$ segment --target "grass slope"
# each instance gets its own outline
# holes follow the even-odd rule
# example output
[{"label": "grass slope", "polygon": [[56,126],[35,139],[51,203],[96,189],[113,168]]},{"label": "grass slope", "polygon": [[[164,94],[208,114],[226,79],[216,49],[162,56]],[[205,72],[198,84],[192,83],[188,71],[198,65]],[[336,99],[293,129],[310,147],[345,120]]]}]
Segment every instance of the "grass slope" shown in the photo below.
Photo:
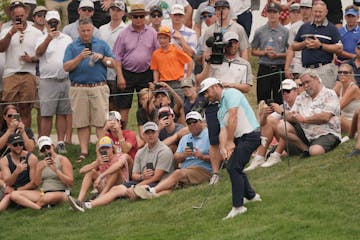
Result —
[{"label": "grass slope", "polygon": [[[360,222],[359,181],[360,162],[358,158],[349,159],[342,157],[353,147],[354,141],[343,145],[334,151],[319,157],[313,157],[305,160],[293,157],[288,168],[287,158],[280,164],[268,169],[257,169],[248,174],[253,186],[262,197],[264,202],[249,203],[247,213],[234,219],[226,221],[221,220],[231,208],[231,192],[229,179],[226,170],[222,170],[222,180],[215,186],[204,209],[192,209],[192,205],[199,205],[208,188],[207,184],[176,191],[171,194],[154,200],[140,201],[118,200],[107,206],[90,210],[83,214],[71,211],[67,204],[48,209],[37,211],[26,209],[10,209],[0,214],[0,239],[133,239],[261,239],[358,239],[360,235],[360,229],[357,224]],[[72,192],[77,195],[82,178],[78,173],[79,165],[74,163],[76,183]],[[70,156],[78,156],[77,148],[73,147],[70,152]]]}]

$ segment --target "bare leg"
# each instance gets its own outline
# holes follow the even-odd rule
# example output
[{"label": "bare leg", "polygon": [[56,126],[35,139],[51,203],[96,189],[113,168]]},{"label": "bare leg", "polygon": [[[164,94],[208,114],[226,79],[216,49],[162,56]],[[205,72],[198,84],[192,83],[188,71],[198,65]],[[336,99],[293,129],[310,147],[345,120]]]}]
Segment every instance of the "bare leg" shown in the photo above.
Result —
[{"label": "bare leg", "polygon": [[31,128],[31,121],[32,123],[31,114],[32,104],[26,103],[22,103],[18,105],[19,110],[21,118],[21,120],[24,124],[26,127]]},{"label": "bare leg", "polygon": [[7,208],[11,202],[10,195],[11,194],[6,194],[0,202],[0,212],[1,212],[7,209]]},{"label": "bare leg", "polygon": [[37,205],[36,202],[40,200],[41,196],[41,192],[37,190],[22,190],[18,191],[13,191],[10,195],[11,200],[15,202],[19,205],[36,210],[40,210],[41,208],[41,206]]},{"label": "bare leg", "polygon": [[155,190],[157,194],[161,194],[163,191],[170,192],[175,185],[180,181],[187,181],[187,178],[185,173],[180,169],[176,169],[171,175],[165,179],[159,182],[159,183],[155,188]]},{"label": "bare leg", "polygon": [[68,114],[67,116],[66,114],[66,133],[65,142],[68,144],[72,144],[72,114]]},{"label": "bare leg", "polygon": [[[308,150],[308,146],[304,143],[302,141],[297,135],[295,130],[293,126],[289,123],[287,121],[287,135],[288,141],[294,144],[300,149],[303,151],[304,151]],[[280,137],[285,139],[286,135],[285,129],[284,126],[284,122],[282,119],[278,125],[277,132],[280,136]]]},{"label": "bare leg", "polygon": [[98,139],[99,139],[104,136],[105,136],[105,130],[104,132],[103,127],[96,127],[96,134]]},{"label": "bare leg", "polygon": [[118,183],[120,177],[120,173],[121,172],[118,171],[114,172],[114,173],[107,176],[107,180],[106,183],[101,192],[100,195],[103,195],[109,191],[114,185]]},{"label": "bare leg", "polygon": [[52,116],[48,117],[48,116],[44,117],[41,117],[41,131],[40,131],[42,135],[38,135],[41,136],[50,136],[52,127]]},{"label": "bare leg", "polygon": [[56,128],[58,140],[59,143],[59,141],[63,141],[65,140],[66,128],[66,115],[57,115],[56,118]]},{"label": "bare leg", "polygon": [[96,207],[106,205],[115,200],[116,198],[126,196],[127,188],[123,185],[119,185],[113,187],[105,194],[99,197],[92,201],[91,202],[92,207]]},{"label": "bare leg", "polygon": [[120,112],[122,120],[125,121],[125,127],[128,121],[128,116],[130,109],[120,109]]},{"label": "bare leg", "polygon": [[36,202],[37,205],[41,207],[48,204],[54,204],[63,202],[67,201],[67,195],[63,192],[47,192],[49,193],[45,193],[45,195],[41,197],[39,201]]},{"label": "bare leg", "polygon": [[90,134],[91,130],[90,125],[89,127],[79,128],[77,129],[79,141],[80,145],[81,153],[88,154],[88,147],[90,139]]},{"label": "bare leg", "polygon": [[88,190],[91,186],[94,181],[96,180],[97,174],[94,170],[90,171],[91,172],[86,173],[83,179],[79,194],[78,199],[78,200],[83,201],[84,201],[85,198]]}]

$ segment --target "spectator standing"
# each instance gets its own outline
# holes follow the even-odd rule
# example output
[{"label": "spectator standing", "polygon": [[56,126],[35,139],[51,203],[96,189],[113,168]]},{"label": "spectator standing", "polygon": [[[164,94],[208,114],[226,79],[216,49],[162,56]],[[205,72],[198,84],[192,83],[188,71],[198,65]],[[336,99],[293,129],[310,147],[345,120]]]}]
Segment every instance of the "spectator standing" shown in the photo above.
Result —
[{"label": "spectator standing", "polygon": [[31,125],[31,113],[32,103],[35,99],[36,86],[35,55],[35,40],[42,36],[42,34],[39,30],[28,24],[26,20],[27,16],[27,9],[23,2],[19,1],[15,1],[10,4],[9,9],[11,14],[11,18],[14,24],[6,30],[1,32],[0,37],[0,52],[5,52],[5,61],[3,79],[3,87],[2,100],[8,102],[21,102],[18,106],[25,126],[30,127]]},{"label": "spectator standing", "polygon": [[237,23],[243,26],[248,38],[249,38],[251,30],[252,22],[251,4],[251,0],[228,0],[230,4],[232,10],[236,18]]},{"label": "spectator standing", "polygon": [[342,50],[341,38],[337,28],[325,18],[328,11],[326,5],[323,1],[316,1],[313,6],[312,11],[313,18],[312,22],[304,23],[300,28],[294,40],[294,42],[291,46],[294,51],[302,51],[302,63],[303,67],[313,69],[321,79],[326,87],[332,89],[336,80],[336,68],[332,61],[334,57],[334,54],[339,54]]},{"label": "spectator standing", "polygon": [[251,44],[252,48],[252,55],[259,57],[259,68],[257,78],[257,100],[258,104],[261,100],[272,99],[278,103],[282,102],[281,94],[279,92],[281,80],[285,78],[281,72],[285,70],[284,69],[287,45],[289,34],[288,30],[279,23],[279,15],[280,9],[276,3],[270,3],[267,7],[267,12],[268,22],[256,30],[253,40]]},{"label": "spectator standing", "polygon": [[[116,40],[119,34],[127,25],[122,21],[122,18],[125,14],[125,5],[123,1],[119,0],[116,0],[110,5],[109,12],[111,20],[108,24],[101,26],[99,30],[101,39],[102,39],[109,45],[112,50]],[[121,102],[120,93],[121,93],[118,88],[116,78],[116,73],[114,69],[108,68],[107,71],[107,83],[110,89],[110,93],[109,104],[110,110],[119,111],[120,107],[119,106],[119,102]]]},{"label": "spectator standing", "polygon": [[158,182],[168,176],[174,170],[173,154],[170,148],[169,148],[158,139],[158,128],[155,122],[147,122],[144,126],[144,133],[146,144],[143,148],[138,151],[135,158],[134,166],[132,176],[132,180],[116,186],[112,187],[109,192],[90,202],[84,202],[76,200],[70,196],[69,198],[70,204],[74,210],[83,212],[89,209],[100,206],[109,204],[111,202],[120,197],[124,197],[133,199],[137,198],[133,190],[133,185],[148,185],[151,187],[157,186]]},{"label": "spectator standing", "polygon": [[131,11],[128,15],[131,17],[132,23],[124,29],[118,37],[114,45],[113,52],[116,58],[116,60],[120,62],[122,67],[122,74],[117,79],[118,88],[122,91],[121,102],[119,105],[119,110],[126,125],[128,119],[128,114],[132,104],[133,94],[135,89],[137,93],[143,88],[149,87],[149,82],[153,82],[153,74],[149,67],[150,67],[150,63],[152,54],[159,46],[157,39],[157,32],[151,27],[145,25],[145,16],[149,14],[145,9],[143,4],[135,4],[131,6]]},{"label": "spectator standing", "polygon": [[207,99],[212,102],[219,101],[219,109],[217,116],[220,123],[220,151],[224,159],[228,160],[227,169],[230,177],[232,188],[232,209],[227,216],[222,219],[225,220],[232,218],[247,211],[247,209],[244,205],[244,198],[251,201],[261,201],[260,195],[255,193],[246,175],[243,171],[244,166],[248,163],[252,153],[260,144],[260,129],[254,113],[250,105],[243,94],[236,89],[232,88],[223,89],[220,81],[214,78],[207,78],[202,82],[200,92],[204,94]]},{"label": "spectator standing", "polygon": [[[326,16],[328,20],[338,28],[342,27],[343,23],[343,15],[342,4],[341,0],[324,0],[323,2],[327,5],[327,9],[329,10]],[[315,1],[314,2],[315,4]]]},{"label": "spectator standing", "polygon": [[[73,41],[70,37],[60,32],[61,22],[59,13],[56,11],[49,11],[46,15],[48,33],[37,40],[36,49],[36,55],[39,56],[40,64],[40,75],[39,92],[41,119],[41,133],[45,136],[50,136],[53,122],[53,115],[56,115],[57,147],[58,154],[66,154],[65,139],[65,135],[67,138],[72,137],[66,134],[69,129],[72,131],[71,120],[72,122],[72,111],[69,97],[70,83],[68,73],[63,70],[63,60],[66,48]],[[68,123],[70,119],[70,125]]]},{"label": "spectator standing", "polygon": [[[63,33],[70,36],[73,40],[74,42],[79,36],[79,31],[78,33],[79,24],[79,20],[82,19],[87,18],[91,18],[94,14],[94,3],[90,0],[81,0],[77,10],[79,15],[77,20],[76,21],[71,23],[63,28]],[[94,27],[93,33],[95,37],[100,38],[100,33],[97,27]],[[74,0],[72,1],[76,1],[78,0]]]},{"label": "spectator standing", "polygon": [[150,17],[149,22],[150,20],[150,26],[152,27],[158,32],[159,29],[162,24],[162,21],[164,18],[162,10],[158,5],[155,5],[151,7],[149,13],[150,11]]},{"label": "spectator standing", "polygon": [[70,44],[66,49],[63,61],[64,63],[64,70],[69,73],[71,84],[70,91],[71,105],[73,113],[73,127],[77,129],[81,152],[77,162],[85,160],[88,154],[88,146],[90,138],[91,126],[95,127],[98,138],[104,134],[103,129],[108,111],[109,105],[109,88],[106,83],[107,71],[107,67],[111,67],[116,69],[118,78],[121,70],[118,63],[113,59],[113,55],[110,48],[107,43],[93,36],[93,26],[90,18],[84,18],[79,20],[79,27],[78,29],[80,37]]},{"label": "spectator standing", "polygon": [[346,22],[345,26],[339,28],[339,32],[341,37],[341,41],[343,45],[343,49],[336,59],[338,64],[343,63],[348,60],[353,58],[356,56],[355,52],[356,44],[360,39],[360,28],[357,24],[357,20],[359,19],[359,9],[356,5],[351,5],[345,8],[345,18]]},{"label": "spectator standing", "polygon": [[360,88],[360,40],[356,43],[355,52],[356,56],[348,61],[348,64],[352,66],[354,74],[354,77],[357,84]]},{"label": "spectator standing", "polygon": [[66,191],[70,191],[69,189],[73,183],[73,172],[72,165],[69,159],[55,153],[53,144],[51,138],[43,136],[38,139],[38,143],[40,152],[44,153],[46,157],[37,164],[34,183],[39,186],[41,182],[41,188],[36,190],[20,190],[12,192],[10,197],[12,201],[22,206],[36,210],[39,210],[45,206],[53,205],[67,201],[67,195]]},{"label": "spectator standing", "polygon": [[159,5],[162,9],[162,10],[164,17],[162,24],[165,26],[171,27],[171,13],[174,6],[175,5],[181,5],[183,8],[185,12],[184,22],[187,27],[190,28],[192,27],[192,9],[190,5],[187,0],[160,0],[157,5]]},{"label": "spectator standing", "polygon": [[58,11],[61,15],[62,23],[64,26],[68,24],[68,9],[67,11],[68,4],[71,2],[68,0],[45,0],[45,5],[48,10],[54,10]]}]

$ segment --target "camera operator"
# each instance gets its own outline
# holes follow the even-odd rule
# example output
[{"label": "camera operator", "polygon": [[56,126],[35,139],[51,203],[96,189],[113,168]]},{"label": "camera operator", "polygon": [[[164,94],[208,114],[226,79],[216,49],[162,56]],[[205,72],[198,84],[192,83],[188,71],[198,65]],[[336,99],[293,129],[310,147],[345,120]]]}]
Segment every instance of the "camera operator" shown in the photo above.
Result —
[{"label": "camera operator", "polygon": [[239,49],[240,57],[244,58],[245,60],[249,60],[249,49],[250,47],[247,35],[243,27],[236,22],[232,21],[231,16],[230,5],[228,1],[224,0],[218,0],[214,6],[216,15],[218,19],[216,23],[212,25],[205,31],[203,41],[203,49],[204,53],[210,51],[210,47],[206,46],[206,41],[210,38],[214,36],[214,33],[219,33],[223,34],[228,31],[234,31],[238,36],[239,42],[240,44]]},{"label": "camera operator", "polygon": [[[228,87],[235,88],[244,93],[248,93],[252,85],[252,78],[251,67],[249,63],[238,55],[240,44],[238,35],[235,32],[229,31],[224,34],[223,39],[224,42],[229,42],[225,48],[223,64],[213,64],[207,63],[202,72],[196,76],[196,80],[199,85],[205,78],[212,77],[218,79],[222,79],[222,83],[223,87],[228,88]],[[219,148],[219,138],[218,138],[220,130],[219,123],[217,118],[218,104],[216,103],[208,103],[206,107],[205,114],[209,131],[210,145],[210,152],[212,167],[214,175],[211,179],[210,183],[216,183],[218,179],[217,171],[218,173],[221,158]],[[209,60],[209,54],[205,57]]]}]

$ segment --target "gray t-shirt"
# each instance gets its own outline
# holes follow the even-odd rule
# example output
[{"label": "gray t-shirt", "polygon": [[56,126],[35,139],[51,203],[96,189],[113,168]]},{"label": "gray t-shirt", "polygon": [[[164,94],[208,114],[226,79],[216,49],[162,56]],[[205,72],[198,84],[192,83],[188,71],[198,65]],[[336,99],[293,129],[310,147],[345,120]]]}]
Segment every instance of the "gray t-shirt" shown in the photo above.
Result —
[{"label": "gray t-shirt", "polygon": [[153,148],[149,149],[148,145],[146,145],[137,152],[135,156],[134,164],[133,169],[133,173],[142,173],[145,169],[147,163],[153,163],[154,169],[164,170],[167,173],[162,176],[162,179],[174,170],[174,162],[172,150],[169,147],[159,140]]}]

